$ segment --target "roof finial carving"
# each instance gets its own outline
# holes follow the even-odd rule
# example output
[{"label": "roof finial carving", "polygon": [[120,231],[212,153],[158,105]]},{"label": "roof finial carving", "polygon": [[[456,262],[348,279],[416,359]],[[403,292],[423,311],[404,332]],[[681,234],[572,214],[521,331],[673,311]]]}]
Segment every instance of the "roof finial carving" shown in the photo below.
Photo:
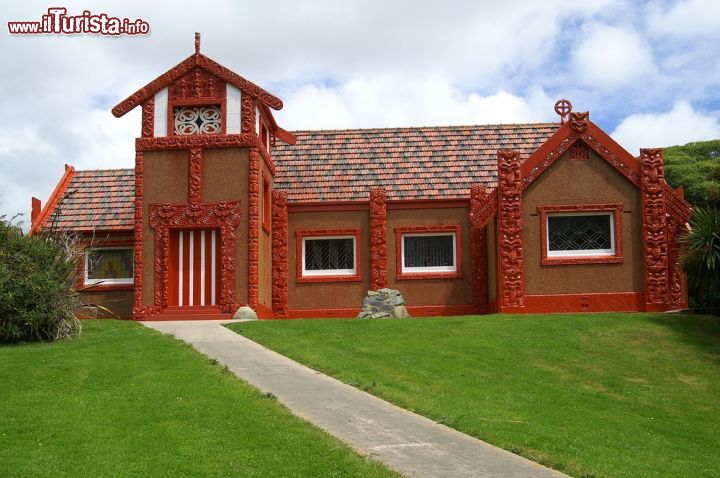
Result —
[{"label": "roof finial carving", "polygon": [[198,55],[200,54],[200,49],[201,35],[199,32],[195,32],[195,41],[194,39],[195,45],[195,54]]},{"label": "roof finial carving", "polygon": [[572,110],[572,105],[570,101],[566,99],[559,99],[555,104],[554,109],[557,114],[561,116],[561,124],[565,124],[567,121]]}]

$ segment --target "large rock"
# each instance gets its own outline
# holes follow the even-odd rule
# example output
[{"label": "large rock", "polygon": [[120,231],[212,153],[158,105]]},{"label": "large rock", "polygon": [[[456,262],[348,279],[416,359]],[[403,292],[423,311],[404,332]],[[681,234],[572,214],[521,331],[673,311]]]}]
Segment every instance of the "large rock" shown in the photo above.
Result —
[{"label": "large rock", "polygon": [[258,318],[256,312],[251,308],[247,306],[242,306],[237,310],[233,316],[233,320],[257,320]]},{"label": "large rock", "polygon": [[404,299],[398,290],[384,288],[377,291],[368,291],[367,296],[363,301],[361,310],[357,318],[361,319],[380,318],[410,318],[405,305]]}]

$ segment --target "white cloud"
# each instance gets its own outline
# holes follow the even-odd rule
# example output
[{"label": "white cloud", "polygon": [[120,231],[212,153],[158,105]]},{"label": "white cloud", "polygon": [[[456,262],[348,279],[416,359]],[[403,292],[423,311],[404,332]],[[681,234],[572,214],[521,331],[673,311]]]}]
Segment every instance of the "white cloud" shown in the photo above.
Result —
[{"label": "white cloud", "polygon": [[288,129],[300,129],[376,127],[532,122],[556,119],[553,110],[553,100],[539,87],[529,88],[524,96],[515,95],[502,90],[490,95],[481,95],[475,92],[465,93],[455,87],[449,78],[437,75],[412,78],[385,75],[379,76],[354,78],[335,86],[304,84],[285,93],[285,108],[277,114],[278,122]]},{"label": "white cloud", "polygon": [[647,23],[650,31],[659,36],[684,37],[689,38],[707,36],[720,37],[720,4],[715,0],[686,0],[674,4],[667,8],[660,4],[650,4]]},{"label": "white cloud", "polygon": [[651,75],[655,73],[656,69],[650,47],[638,33],[623,28],[600,24],[594,24],[587,27],[579,46],[572,52],[572,63],[580,78],[585,84],[604,89],[611,89],[625,86],[639,79],[644,75]]},{"label": "white cloud", "polygon": [[720,123],[717,117],[702,114],[694,110],[690,104],[684,101],[678,101],[670,111],[654,114],[636,114],[629,116],[622,121],[611,135],[618,142],[633,155],[639,154],[639,149],[643,147],[664,147],[696,141],[715,139],[720,138]]}]

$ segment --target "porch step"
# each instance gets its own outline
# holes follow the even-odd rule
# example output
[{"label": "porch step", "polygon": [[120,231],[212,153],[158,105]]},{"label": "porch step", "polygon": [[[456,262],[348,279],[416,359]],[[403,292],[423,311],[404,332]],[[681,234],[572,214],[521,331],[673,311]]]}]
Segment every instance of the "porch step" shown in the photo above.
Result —
[{"label": "porch step", "polygon": [[147,317],[146,320],[160,321],[189,320],[227,320],[232,319],[233,314],[222,312],[218,307],[210,306],[192,306],[188,307],[168,306],[162,313]]}]

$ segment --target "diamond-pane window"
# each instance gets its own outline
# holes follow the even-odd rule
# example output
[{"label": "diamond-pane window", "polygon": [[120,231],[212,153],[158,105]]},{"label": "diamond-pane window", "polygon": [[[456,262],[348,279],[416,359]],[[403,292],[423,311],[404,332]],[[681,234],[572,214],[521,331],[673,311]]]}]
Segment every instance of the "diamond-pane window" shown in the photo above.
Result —
[{"label": "diamond-pane window", "polygon": [[402,267],[404,272],[449,272],[456,271],[456,263],[455,234],[442,234],[408,234],[403,236],[402,241],[402,258],[403,262]]},{"label": "diamond-pane window", "polygon": [[133,248],[95,248],[87,251],[85,255],[85,284],[128,284],[133,282]]},{"label": "diamond-pane window", "polygon": [[595,213],[591,214],[567,214],[547,215],[547,238],[548,255],[577,255],[614,254],[614,242],[613,219],[612,213]]},{"label": "diamond-pane window", "polygon": [[219,106],[194,106],[190,107],[176,107],[174,110],[174,134],[179,135],[208,134],[216,134],[221,133],[221,112]]},{"label": "diamond-pane window", "polygon": [[355,257],[355,238],[351,237],[322,237],[318,238],[303,238],[303,275],[335,275],[356,274]]}]

